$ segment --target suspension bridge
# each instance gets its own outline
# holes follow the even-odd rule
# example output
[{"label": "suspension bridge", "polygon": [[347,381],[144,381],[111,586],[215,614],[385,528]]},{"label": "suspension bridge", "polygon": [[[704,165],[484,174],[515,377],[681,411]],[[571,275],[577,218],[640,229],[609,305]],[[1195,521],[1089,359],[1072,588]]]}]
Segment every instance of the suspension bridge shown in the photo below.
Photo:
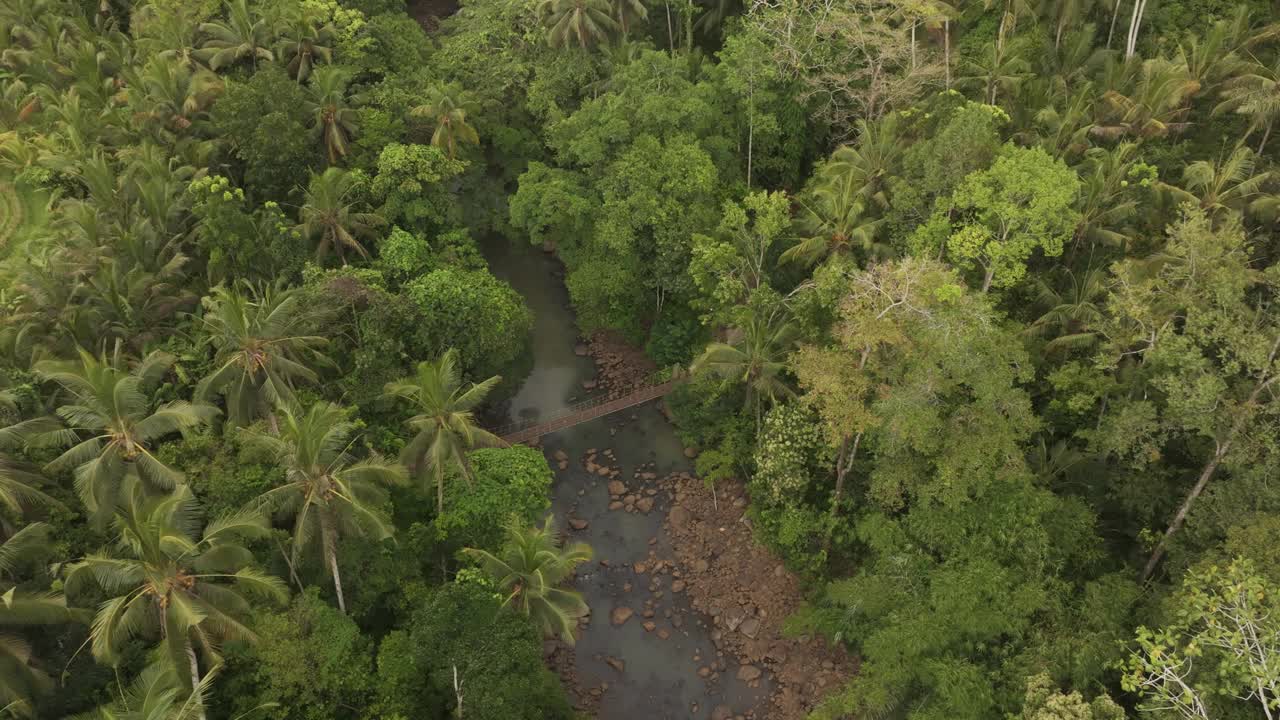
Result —
[{"label": "suspension bridge", "polygon": [[538,418],[510,424],[499,429],[494,433],[510,444],[530,443],[545,434],[568,428],[642,404],[669,394],[676,384],[676,379],[661,381],[651,381],[623,396],[612,398],[608,396],[589,399],[575,404],[550,418]]}]

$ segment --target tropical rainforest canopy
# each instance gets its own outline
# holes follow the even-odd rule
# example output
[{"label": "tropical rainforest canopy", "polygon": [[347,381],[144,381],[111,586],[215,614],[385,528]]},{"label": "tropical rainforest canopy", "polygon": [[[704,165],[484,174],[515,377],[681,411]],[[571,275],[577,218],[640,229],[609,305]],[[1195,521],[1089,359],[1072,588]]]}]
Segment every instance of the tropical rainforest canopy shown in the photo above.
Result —
[{"label": "tropical rainforest canopy", "polygon": [[1280,274],[1280,19],[1266,0],[468,0],[441,19],[403,0],[0,0],[0,717],[26,718],[373,720],[575,718],[559,677],[543,664],[544,636],[570,642],[586,607],[566,583],[592,552],[543,524],[554,476],[540,450],[502,444],[485,418],[522,380],[534,318],[520,294],[490,272],[482,248],[507,241],[555,249],[582,332],[615,332],[684,380],[666,402],[705,482],[746,481],[755,536],[806,581],[808,601],[787,626],[857,653],[861,669],[818,702],[815,718],[1114,720],[1128,716],[1225,720],[1280,717]]}]

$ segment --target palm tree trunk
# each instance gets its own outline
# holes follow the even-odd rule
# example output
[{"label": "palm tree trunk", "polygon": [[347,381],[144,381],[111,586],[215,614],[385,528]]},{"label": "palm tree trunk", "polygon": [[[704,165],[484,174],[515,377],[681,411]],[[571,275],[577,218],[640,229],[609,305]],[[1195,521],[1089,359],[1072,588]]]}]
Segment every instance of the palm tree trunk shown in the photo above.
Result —
[{"label": "palm tree trunk", "polygon": [[1136,51],[1136,44],[1147,0],[1135,0],[1134,8],[1131,17],[1131,22],[1127,40],[1125,57],[1128,58],[1134,55]]},{"label": "palm tree trunk", "polygon": [[[193,646],[188,642],[186,646],[190,669],[192,689],[193,694],[198,687],[200,682],[199,668],[196,654]],[[198,705],[197,712],[197,716],[198,720],[205,720],[206,716],[203,701]]]},{"label": "palm tree trunk", "polygon": [[987,268],[982,287],[981,292],[985,294],[989,291],[989,289],[993,282],[995,268],[994,264]]},{"label": "palm tree trunk", "polygon": [[669,0],[665,3],[666,11],[666,16],[668,29],[669,43],[669,52],[673,58],[675,54],[674,49],[674,37],[672,20],[671,15],[670,1]]},{"label": "palm tree trunk", "polygon": [[[1272,384],[1279,376],[1269,376],[1269,370],[1264,370],[1253,390],[1239,410],[1236,418],[1226,436],[1217,446],[1213,455],[1203,469],[1196,483],[1182,503],[1165,533],[1153,551],[1142,573],[1141,579],[1144,583],[1151,575],[1163,556],[1173,535],[1180,530],[1192,506],[1214,475],[1222,460],[1230,450],[1236,437],[1243,430],[1251,411],[1264,390]],[[1265,366],[1269,369],[1280,349],[1280,336],[1277,336]]]},{"label": "palm tree trunk", "polygon": [[915,70],[917,63],[916,34],[917,22],[913,21],[911,28],[911,69]]},{"label": "palm tree trunk", "polygon": [[325,561],[330,571],[340,611],[346,615],[345,595],[343,591],[339,568],[336,556],[336,538],[332,519],[327,512],[321,511],[320,518],[323,550]]},{"label": "palm tree trunk", "polygon": [[1267,123],[1263,136],[1256,152],[1259,156],[1263,154],[1267,142],[1273,126],[1273,120]]},{"label": "palm tree trunk", "polygon": [[1113,9],[1107,40],[1106,47],[1109,51],[1113,41],[1114,33],[1121,7],[1122,0],[1115,0],[1115,5]]},{"label": "palm tree trunk", "polygon": [[753,141],[754,129],[754,113],[753,90],[749,88],[748,109],[748,122],[749,126],[748,137],[747,160],[747,190],[750,191],[752,184]]},{"label": "palm tree trunk", "polygon": [[950,91],[952,82],[951,65],[951,53],[949,23],[949,18],[944,19],[944,51],[945,81],[946,89]]}]

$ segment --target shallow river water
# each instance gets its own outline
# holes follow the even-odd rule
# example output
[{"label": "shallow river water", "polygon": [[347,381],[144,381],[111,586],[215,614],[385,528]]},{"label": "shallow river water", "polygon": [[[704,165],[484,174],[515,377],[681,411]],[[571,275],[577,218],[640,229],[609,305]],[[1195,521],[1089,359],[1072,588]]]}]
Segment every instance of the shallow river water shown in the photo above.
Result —
[{"label": "shallow river water", "polygon": [[[580,568],[576,586],[593,610],[590,622],[578,635],[575,657],[578,685],[584,688],[603,688],[597,716],[605,720],[655,720],[663,718],[709,718],[718,705],[737,714],[750,710],[768,693],[767,679],[757,688],[749,688],[728,671],[711,682],[698,676],[699,668],[717,659],[709,619],[691,610],[684,594],[671,593],[663,582],[657,594],[650,591],[652,576],[636,574],[631,565],[655,552],[659,559],[673,557],[663,526],[667,511],[665,493],[658,492],[655,508],[648,514],[609,511],[608,479],[587,473],[581,461],[588,449],[612,450],[623,481],[633,486],[637,468],[663,475],[692,469],[672,428],[653,402],[542,437],[542,446],[550,459],[558,449],[569,455],[569,467],[556,473],[552,511],[561,530],[570,516],[588,521],[586,529],[567,532],[569,538],[591,544],[596,559]],[[553,258],[529,246],[494,243],[485,249],[493,272],[522,294],[535,316],[532,371],[511,400],[508,413],[512,421],[552,417],[587,395],[581,384],[595,375],[593,360],[574,354],[580,338],[561,274],[562,266]],[[610,624],[612,610],[624,606],[635,610],[635,616],[620,626]],[[641,611],[652,598],[656,631],[645,631]]]}]

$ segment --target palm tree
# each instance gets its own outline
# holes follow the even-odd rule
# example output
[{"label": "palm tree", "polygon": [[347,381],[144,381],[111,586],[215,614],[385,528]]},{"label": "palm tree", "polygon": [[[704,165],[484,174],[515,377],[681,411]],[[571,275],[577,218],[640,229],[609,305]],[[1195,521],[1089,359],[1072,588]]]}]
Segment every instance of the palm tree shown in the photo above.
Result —
[{"label": "palm tree", "polygon": [[257,289],[243,282],[244,293],[237,288],[218,287],[204,300],[205,312],[201,319],[207,342],[214,348],[214,369],[197,386],[196,397],[206,401],[221,393],[226,401],[228,419],[235,425],[246,425],[257,417],[268,416],[276,427],[272,409],[279,405],[294,405],[294,382],[316,383],[319,377],[309,365],[329,362],[319,349],[328,342],[324,337],[306,334],[304,330],[313,319],[295,292],[267,287]]},{"label": "palm tree", "polygon": [[1078,170],[1082,183],[1077,205],[1079,218],[1074,235],[1075,242],[1085,241],[1092,245],[1101,245],[1124,248],[1132,232],[1128,222],[1136,213],[1138,201],[1130,186],[1131,173],[1137,161],[1137,143],[1123,142],[1111,148],[1092,148],[1086,152],[1085,159]]},{"label": "palm tree", "polygon": [[57,500],[38,488],[46,482],[35,466],[0,455],[0,505],[6,507],[16,515],[24,515],[37,506],[62,506]]},{"label": "palm tree", "polygon": [[[154,663],[145,667],[129,687],[120,691],[120,696],[108,705],[100,707],[86,714],[77,716],[77,720],[197,720],[204,716],[208,695],[213,682],[219,674],[219,666],[207,671],[193,691],[187,692],[178,676],[167,665]],[[237,716],[245,718],[248,714]]]},{"label": "palm tree", "polygon": [[1104,86],[1109,88],[1100,97],[1097,121],[1090,131],[1095,136],[1110,140],[1125,136],[1143,139],[1163,137],[1185,131],[1191,125],[1185,120],[1191,108],[1189,102],[1200,86],[1189,74],[1185,65],[1160,58],[1144,61],[1133,59],[1122,63],[1111,61],[1105,70]]},{"label": "palm tree", "polygon": [[309,87],[308,111],[313,115],[312,131],[323,142],[331,165],[348,154],[350,138],[356,129],[356,111],[346,104],[345,92],[350,78],[348,71],[338,66],[328,65],[318,69],[313,73]]},{"label": "palm tree", "polygon": [[247,0],[229,0],[226,5],[227,17],[225,21],[201,23],[198,30],[207,36],[202,47],[193,54],[215,71],[242,61],[247,60],[256,68],[258,60],[273,61],[275,56],[270,49],[270,30],[264,17],[252,14],[247,5]]},{"label": "palm tree", "polygon": [[167,496],[149,497],[137,482],[129,482],[128,499],[114,523],[119,535],[115,551],[90,554],[69,569],[66,590],[74,594],[94,585],[110,597],[100,604],[91,628],[91,647],[95,659],[117,665],[123,648],[136,638],[156,638],[160,642],[162,663],[181,684],[184,695],[197,691],[206,672],[221,665],[220,646],[227,639],[255,641],[256,636],[244,623],[250,612],[249,596],[282,601],[288,597],[285,585],[277,578],[250,568],[253,556],[240,540],[263,537],[270,531],[264,517],[255,513],[238,513],[208,523],[200,535],[200,509],[189,489],[183,485]]},{"label": "palm tree", "polygon": [[615,14],[624,39],[629,35],[629,30],[632,23],[647,19],[647,8],[644,0],[613,0]]},{"label": "palm tree", "polygon": [[797,199],[802,211],[796,221],[798,242],[778,256],[781,262],[799,262],[805,265],[812,265],[830,256],[847,254],[856,249],[871,257],[887,254],[887,249],[875,241],[883,220],[870,215],[869,200],[862,195],[863,186],[858,178],[848,175],[817,178],[815,189]]},{"label": "palm tree", "polygon": [[1280,57],[1269,66],[1255,61],[1248,70],[1228,80],[1224,84],[1221,95],[1223,99],[1214,109],[1214,114],[1229,111],[1245,115],[1250,118],[1250,135],[1262,129],[1263,133],[1256,152],[1259,156],[1263,153],[1276,119],[1280,117]]},{"label": "palm tree", "polygon": [[299,12],[288,22],[277,48],[277,56],[286,63],[286,68],[290,75],[299,83],[306,81],[314,69],[317,62],[331,63],[333,51],[331,45],[334,39],[334,28],[328,24],[318,27],[303,12]]},{"label": "palm tree", "polygon": [[554,537],[552,530],[553,517],[548,516],[542,527],[524,528],[514,521],[506,527],[507,539],[497,555],[480,549],[468,548],[463,551],[476,560],[506,596],[503,606],[510,606],[534,621],[548,637],[558,634],[567,644],[573,644],[577,620],[590,612],[580,593],[558,587],[572,577],[576,567],[592,558],[591,548],[584,543],[574,543],[562,549]]},{"label": "palm tree", "polygon": [[0,604],[0,626],[10,630],[0,635],[0,706],[21,717],[33,717],[33,698],[49,687],[49,677],[35,664],[30,645],[20,636],[12,633],[13,628],[30,625],[46,625],[66,623],[77,619],[77,614],[67,609],[63,596],[56,594],[19,591],[13,577],[18,569],[38,560],[50,548],[49,527],[42,523],[31,523],[7,538],[0,546],[0,586],[4,599]]},{"label": "palm tree", "polygon": [[1097,268],[1090,268],[1078,276],[1070,270],[1066,271],[1067,280],[1065,290],[1060,290],[1047,280],[1040,278],[1034,280],[1039,302],[1046,310],[1027,329],[1028,333],[1050,337],[1049,342],[1045,346],[1045,352],[1054,352],[1059,350],[1092,346],[1099,339],[1096,329],[1103,321],[1102,305],[1109,291],[1106,272]]},{"label": "palm tree", "polygon": [[318,541],[324,564],[331,577],[340,610],[346,612],[345,598],[337,559],[339,543],[344,536],[367,535],[380,540],[391,536],[394,527],[382,509],[388,498],[380,485],[401,484],[408,476],[403,466],[382,461],[377,455],[359,462],[348,453],[355,427],[341,407],[327,402],[316,402],[304,413],[281,407],[283,421],[279,436],[248,430],[242,431],[249,444],[267,451],[286,472],[285,483],[266,492],[251,504],[293,521],[292,567],[312,540]]},{"label": "palm tree", "polygon": [[299,215],[301,222],[297,227],[307,237],[316,242],[316,259],[322,262],[331,250],[335,250],[346,265],[346,251],[351,250],[363,257],[368,257],[368,252],[356,237],[372,233],[373,228],[386,224],[386,220],[377,214],[353,211],[354,202],[349,199],[356,185],[356,178],[341,168],[329,167],[321,174],[312,174]]},{"label": "palm tree", "polygon": [[457,143],[478,144],[479,138],[474,128],[468,123],[467,116],[469,103],[460,86],[455,83],[433,86],[427,93],[427,102],[412,108],[410,112],[412,116],[429,118],[436,127],[431,139],[431,144],[446,151],[450,158],[456,157]]},{"label": "palm tree", "polygon": [[1022,55],[1026,48],[1026,43],[1016,40],[1006,44],[988,43],[981,54],[977,58],[966,62],[967,74],[958,78],[958,84],[982,87],[986,104],[995,105],[997,100],[999,91],[1003,90],[1008,93],[1014,92],[1023,81],[1032,75],[1030,65]]},{"label": "palm tree", "polygon": [[562,47],[575,42],[583,48],[588,48],[607,39],[608,35],[617,28],[608,0],[543,0],[539,6],[539,13],[544,17],[544,23],[548,28],[548,40],[552,47]]},{"label": "palm tree", "polygon": [[1168,184],[1162,186],[1178,200],[1194,202],[1212,214],[1228,210],[1264,215],[1273,214],[1280,202],[1276,196],[1264,192],[1264,188],[1272,175],[1271,171],[1255,172],[1255,155],[1249,148],[1238,145],[1229,156],[1216,161],[1200,160],[1187,165],[1183,172],[1183,189]]},{"label": "palm tree", "polygon": [[71,447],[45,466],[46,472],[74,471],[76,489],[86,507],[100,523],[108,518],[121,499],[120,490],[126,477],[138,477],[150,491],[168,491],[180,486],[184,479],[182,473],[165,465],[150,452],[153,444],[165,436],[204,425],[219,413],[217,409],[207,405],[176,401],[157,406],[152,394],[176,359],[165,352],[152,352],[130,371],[117,356],[109,360],[81,351],[79,362],[43,361],[34,366],[37,378],[58,384],[67,394],[53,417],[43,417],[19,423],[0,431],[0,442],[24,441],[29,448]]},{"label": "palm tree", "polygon": [[729,342],[710,343],[689,368],[693,374],[711,373],[731,382],[744,385],[746,407],[754,409],[757,428],[760,424],[764,398],[775,403],[778,398],[794,396],[794,392],[782,377],[787,368],[786,359],[798,336],[794,326],[776,313],[763,317],[758,313],[753,313],[750,318]]},{"label": "palm tree", "polygon": [[503,446],[502,440],[477,425],[472,411],[483,402],[487,395],[501,380],[501,376],[493,376],[481,382],[464,386],[458,366],[456,350],[450,348],[435,361],[418,363],[416,375],[386,384],[385,391],[386,396],[409,400],[417,413],[406,422],[416,433],[401,453],[401,463],[417,471],[433,470],[436,482],[438,509],[443,510],[445,472],[451,467],[456,468],[468,484],[474,480],[467,454],[473,448]]},{"label": "palm tree", "polygon": [[887,180],[894,172],[907,146],[899,127],[899,114],[889,113],[876,122],[858,121],[858,143],[839,147],[816,173],[826,183],[839,185],[852,191],[854,195],[883,210],[890,208]]},{"label": "palm tree", "polygon": [[222,88],[222,82],[214,73],[201,68],[193,68],[175,59],[166,59],[156,57],[129,79],[130,85],[139,91],[130,97],[131,103],[138,107],[135,117],[155,122],[165,129],[178,132],[185,130],[204,117],[206,112]]}]

